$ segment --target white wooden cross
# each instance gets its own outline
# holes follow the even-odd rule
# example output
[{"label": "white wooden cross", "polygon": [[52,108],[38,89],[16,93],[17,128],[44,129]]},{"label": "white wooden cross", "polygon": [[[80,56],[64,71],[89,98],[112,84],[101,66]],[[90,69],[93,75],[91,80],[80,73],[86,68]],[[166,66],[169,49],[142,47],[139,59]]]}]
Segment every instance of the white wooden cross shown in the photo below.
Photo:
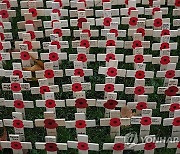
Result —
[{"label": "white wooden cross", "polygon": [[53,27],[55,22],[56,22],[60,23],[61,27],[61,28],[68,27],[68,20],[60,20],[60,18],[58,14],[59,13],[52,13],[50,14],[51,18],[51,21],[43,21],[44,28],[47,29],[51,29],[55,27]]},{"label": "white wooden cross", "polygon": [[174,137],[180,137],[180,110],[175,110],[174,113],[174,117],[170,118],[164,118],[163,121],[163,126],[172,126],[172,132],[171,136]]},{"label": "white wooden cross", "polygon": [[84,69],[83,66],[83,62],[79,61],[74,61],[74,69],[65,69],[65,72],[66,76],[79,76],[80,77],[82,82],[84,82],[84,77],[87,76],[93,76],[93,69]]},{"label": "white wooden cross", "polygon": [[142,113],[142,110],[145,109],[156,109],[157,102],[148,102],[148,95],[138,95],[137,98],[137,102],[128,102],[127,105],[130,109],[136,109],[136,115],[140,114],[139,115],[143,114]]},{"label": "white wooden cross", "polygon": [[56,108],[59,107],[65,107],[65,101],[63,100],[55,100],[54,92],[45,92],[44,96],[45,98],[45,100],[36,100],[36,107],[45,107],[47,112],[51,111],[55,113],[56,113]]},{"label": "white wooden cross", "polygon": [[138,10],[138,15],[142,15],[143,14],[144,16],[144,9],[146,8],[142,7],[136,7],[136,0],[129,0],[126,8],[120,8],[120,15],[122,16],[126,15],[124,16],[129,16],[131,14],[131,10]]},{"label": "white wooden cross", "polygon": [[80,34],[83,33],[87,33],[89,37],[99,37],[99,30],[91,30],[90,27],[90,23],[88,22],[83,22],[82,25],[82,29],[77,30],[73,30],[73,33],[74,37],[80,37]]},{"label": "white wooden cross", "polygon": [[122,62],[124,59],[124,54],[116,54],[115,52],[115,48],[116,50],[115,46],[107,46],[106,49],[106,53],[104,54],[97,54],[97,61],[106,61],[106,67],[111,60],[117,60],[118,62]]},{"label": "white wooden cross", "polygon": [[80,30],[82,27],[82,23],[85,22],[89,22],[91,26],[92,25],[95,25],[95,19],[93,18],[86,18],[86,11],[78,11],[78,19],[70,19],[70,26],[74,27],[78,27]]},{"label": "white wooden cross", "polygon": [[94,7],[94,0],[84,0],[86,1],[82,0],[71,0],[71,2],[70,0],[71,8],[77,8],[78,7],[78,3],[81,2],[83,2],[85,7],[88,8]]},{"label": "white wooden cross", "polygon": [[53,29],[45,29],[45,35],[46,37],[50,37],[50,34],[58,34],[60,40],[61,38],[62,40],[63,36],[71,36],[71,34],[70,29],[61,29],[63,28],[61,24],[61,22],[54,22],[52,28]]},{"label": "white wooden cross", "polygon": [[103,9],[101,10],[95,10],[95,16],[98,17],[102,17],[103,16],[105,12],[103,11],[107,10],[111,10],[111,14],[112,18],[114,16],[119,16],[119,9],[113,9],[111,5],[111,2],[105,2],[107,3],[103,3]]},{"label": "white wooden cross", "polygon": [[130,118],[121,118],[120,115],[120,110],[111,110],[110,113],[110,118],[106,118],[100,119],[100,126],[110,126],[110,134],[111,138],[115,138],[113,137],[118,136],[120,135],[120,127],[124,125],[125,126],[130,125]]},{"label": "white wooden cross", "polygon": [[45,128],[48,136],[57,136],[57,131],[55,130],[59,127],[65,126],[65,119],[56,119],[55,113],[50,111],[48,112],[44,112],[44,119],[35,119],[35,126],[37,127],[41,127]]},{"label": "white wooden cross", "polygon": [[168,142],[167,147],[169,149],[176,149],[176,153],[174,154],[179,154],[180,152],[180,143],[179,138],[176,139],[176,136],[175,139],[177,140],[171,140]]},{"label": "white wooden cross", "polygon": [[96,127],[96,121],[95,119],[91,120],[86,120],[86,116],[85,113],[75,113],[75,120],[73,121],[65,121],[66,127],[67,128],[76,128],[76,133],[79,134],[86,134],[86,129],[90,127]]},{"label": "white wooden cross", "polygon": [[126,77],[132,77],[130,78],[140,79],[153,78],[154,76],[154,72],[152,71],[145,71],[146,65],[147,64],[140,63],[136,63],[135,65],[134,63],[135,69],[136,70],[127,70],[126,73]]},{"label": "white wooden cross", "polygon": [[5,100],[2,102],[1,102],[3,106],[8,107],[14,107],[16,112],[20,112],[23,113],[23,117],[25,117],[25,109],[28,108],[34,108],[34,104],[33,101],[29,101],[23,100],[23,94],[21,93],[13,93],[13,100]]},{"label": "white wooden cross", "polygon": [[11,83],[2,83],[2,90],[7,91],[12,91],[14,93],[20,93],[22,91],[29,91],[30,89],[30,85],[31,84],[27,83],[20,82],[19,76],[10,76],[10,79]]},{"label": "white wooden cross", "polygon": [[69,6],[69,1],[65,0],[55,0],[51,1],[46,1],[46,7],[48,8],[52,8],[52,2],[58,2],[59,4],[58,5],[62,8],[68,6]]},{"label": "white wooden cross", "polygon": [[59,52],[57,49],[57,46],[55,45],[49,45],[49,53],[40,53],[41,60],[48,60],[53,63],[53,69],[55,70],[59,70],[59,65],[61,60],[66,60],[67,58],[67,53],[63,52]]},{"label": "white wooden cross", "polygon": [[0,141],[1,146],[3,149],[8,148],[13,150],[13,154],[23,154],[24,152],[24,150],[32,149],[32,143],[30,142],[21,142],[22,138],[21,140],[21,136],[17,135],[10,134],[9,136],[10,140],[11,141]]},{"label": "white wooden cross", "polygon": [[109,118],[109,114],[111,110],[115,110],[116,108],[120,108],[126,106],[126,100],[117,100],[117,93],[116,93],[111,92],[107,93],[107,95],[104,100],[98,99],[97,98],[96,105],[98,107],[104,107],[105,109],[105,117],[108,118]]},{"label": "white wooden cross", "polygon": [[44,62],[44,70],[36,71],[35,70],[36,77],[37,79],[42,78],[47,78],[47,80],[49,84],[50,85],[54,85],[54,79],[56,78],[63,77],[63,70],[53,70],[53,62]]},{"label": "white wooden cross", "polygon": [[7,9],[10,9],[11,7],[16,8],[14,7],[18,7],[18,3],[17,0],[6,0],[8,1],[4,0],[6,1],[2,0],[1,3],[5,3],[7,7]]},{"label": "white wooden cross", "polygon": [[135,145],[134,150],[134,151],[138,151],[142,150],[140,151],[144,150],[144,154],[154,154],[155,150],[155,149],[160,148],[166,147],[165,146],[165,142],[164,140],[160,141],[156,141],[156,139],[155,135],[148,135],[150,136],[146,136],[145,139],[144,137],[145,143],[140,143]]},{"label": "white wooden cross", "polygon": [[23,71],[22,68],[21,63],[12,63],[13,67],[13,70],[4,70],[5,74],[5,77],[9,77],[8,78],[14,75],[14,76],[18,76],[19,77],[19,81],[22,82],[23,82],[23,78],[24,79],[32,78],[32,74],[31,71]]},{"label": "white wooden cross", "polygon": [[136,48],[132,51],[134,52],[133,55],[126,55],[125,62],[128,63],[138,64],[139,63],[145,63],[152,62],[152,56],[153,55],[149,54],[144,55],[143,53],[144,49],[143,47],[139,47],[137,48]]},{"label": "white wooden cross", "polygon": [[24,0],[20,1],[20,4],[21,8],[28,8],[34,6],[38,7],[36,8],[40,8],[44,7],[43,1],[42,0],[34,1],[29,1]]},{"label": "white wooden cross", "polygon": [[40,150],[44,150],[47,151],[47,154],[53,154],[51,153],[56,154],[57,154],[57,152],[62,150],[64,150],[62,151],[67,150],[67,143],[57,143],[56,138],[56,136],[45,136],[45,143],[43,142],[35,142],[36,149]]},{"label": "white wooden cross", "polygon": [[175,96],[180,93],[180,87],[178,87],[178,79],[169,79],[169,81],[167,87],[158,87],[157,94],[162,94],[166,96],[165,101],[165,103],[170,103],[172,95],[173,96]]},{"label": "white wooden cross", "polygon": [[154,92],[154,86],[145,86],[145,79],[135,79],[135,82],[134,87],[126,87],[125,90],[125,94],[133,94],[135,95],[134,98],[135,103],[137,100],[137,98],[139,95],[150,94]]},{"label": "white wooden cross", "polygon": [[91,90],[91,83],[90,82],[84,83],[86,82],[81,83],[81,78],[78,76],[71,76],[71,78],[72,84],[66,84],[62,85],[63,91],[64,92],[72,91],[73,92],[73,96],[75,92],[79,92],[89,90]]},{"label": "white wooden cross", "polygon": [[174,113],[175,111],[180,109],[180,96],[172,96],[171,98],[171,102],[168,104],[161,104],[160,107],[160,112],[167,112],[168,111],[169,112],[169,116],[170,118],[174,117]]},{"label": "white wooden cross", "polygon": [[115,136],[114,143],[103,143],[103,150],[109,150],[113,151],[113,154],[123,154],[123,151],[126,150],[133,150],[133,149],[135,145],[135,143],[130,143],[126,142],[126,137],[122,136]]},{"label": "white wooden cross", "polygon": [[77,111],[77,113],[86,113],[87,108],[92,106],[96,106],[96,99],[87,99],[86,96],[85,91],[81,91],[79,92],[75,92],[74,94],[74,98],[72,99],[66,99],[66,106],[71,107],[76,107]]},{"label": "white wooden cross", "polygon": [[15,134],[16,134],[20,135],[22,140],[25,141],[25,136],[24,132],[25,130],[23,129],[28,128],[32,128],[34,127],[33,122],[34,121],[27,120],[23,120],[23,114],[20,112],[12,112],[12,115],[13,119],[3,119],[4,126],[9,127],[13,127],[15,132]]},{"label": "white wooden cross", "polygon": [[[87,2],[85,1],[81,1],[83,2],[78,1],[80,2],[76,2],[76,4],[77,10],[71,10],[69,11],[70,17],[74,18],[72,17],[78,17],[78,11],[85,11],[87,17],[94,16],[94,12],[93,8],[86,8],[87,4],[86,6]],[[71,2],[73,2],[72,0]]]},{"label": "white wooden cross", "polygon": [[16,10],[13,10],[9,9],[6,3],[0,3],[0,15],[2,18],[2,20],[7,22],[7,20],[8,22],[10,18],[15,17],[16,17]]},{"label": "white wooden cross", "polygon": [[165,36],[161,36],[161,42],[159,43],[153,43],[152,46],[152,50],[160,50],[161,52],[162,49],[177,50],[177,47],[178,43],[177,42],[169,43],[170,41],[170,35],[163,35]]},{"label": "white wooden cross", "polygon": [[24,67],[31,67],[31,64],[32,66],[34,62],[33,61],[31,57],[35,58],[33,59],[38,59],[38,52],[32,51],[28,51],[28,45],[26,44],[19,44],[20,52],[12,52],[12,59],[14,59],[21,60],[23,68]]},{"label": "white wooden cross", "polygon": [[110,62],[109,62],[107,67],[101,67],[100,65],[98,72],[98,74],[102,74],[107,76],[110,77],[117,77],[117,76],[121,77],[125,77],[126,75],[126,70],[124,69],[118,69],[118,60],[110,60]]},{"label": "white wooden cross", "polygon": [[153,57],[152,62],[152,64],[160,64],[160,71],[164,71],[168,69],[166,68],[169,67],[168,64],[173,63],[178,63],[179,56],[178,58],[178,56],[174,56],[170,55],[170,49],[162,49],[160,53],[160,57]]},{"label": "white wooden cross", "polygon": [[[142,0],[142,4],[145,5],[147,5],[151,7],[153,6],[153,2],[156,2],[153,0]],[[165,5],[166,1],[165,0],[161,0],[160,3],[160,5]]]},{"label": "white wooden cross", "polygon": [[145,137],[145,136],[149,135],[150,130],[150,126],[153,125],[160,125],[161,123],[162,118],[160,117],[152,117],[152,109],[143,109],[142,112],[142,117],[138,116],[132,116],[131,119],[131,123],[132,125],[136,124],[140,124],[141,125],[140,128],[140,135],[141,137]]},{"label": "white wooden cross", "polygon": [[1,53],[0,54],[0,69],[4,68],[3,67],[3,63],[4,65],[5,61],[10,60],[10,53],[7,53],[3,52]]},{"label": "white wooden cross", "polygon": [[167,3],[168,6],[175,6],[175,8],[179,9],[180,5],[179,0],[168,0]]},{"label": "white wooden cross", "polygon": [[89,136],[85,135],[78,134],[77,136],[77,140],[79,141],[68,141],[67,140],[68,148],[78,149],[78,153],[81,154],[88,154],[89,149],[91,151],[99,151],[99,144],[93,143],[88,143],[88,137]]},{"label": "white wooden cross", "polygon": [[45,96],[44,97],[45,92],[52,92],[56,93],[59,92],[59,86],[57,85],[50,85],[47,79],[38,79],[39,87],[31,87],[31,93],[34,94],[41,94],[43,99]]}]

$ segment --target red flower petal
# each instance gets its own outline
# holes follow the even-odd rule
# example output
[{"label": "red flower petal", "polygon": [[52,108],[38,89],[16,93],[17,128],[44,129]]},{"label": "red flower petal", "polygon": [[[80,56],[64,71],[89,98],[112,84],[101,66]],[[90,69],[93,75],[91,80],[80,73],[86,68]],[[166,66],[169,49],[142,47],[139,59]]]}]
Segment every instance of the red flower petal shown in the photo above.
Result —
[{"label": "red flower petal", "polygon": [[10,0],[3,0],[2,3],[6,3],[7,8],[9,9],[11,6],[10,2],[8,1]]},{"label": "red flower petal", "polygon": [[78,22],[77,26],[80,28],[82,28],[82,24],[83,22],[87,22],[87,19],[85,18],[79,18],[77,24]]},{"label": "red flower petal", "polygon": [[82,85],[79,83],[75,83],[73,84],[72,85],[72,91],[75,92],[82,91]]},{"label": "red flower petal", "polygon": [[170,57],[168,56],[162,56],[160,62],[160,64],[165,65],[169,64],[170,62]]},{"label": "red flower petal", "polygon": [[74,75],[77,76],[83,77],[84,76],[84,72],[83,69],[75,69],[74,71]]},{"label": "red flower petal", "polygon": [[62,0],[54,0],[54,2],[59,2],[59,6],[62,7],[63,3],[62,4]]},{"label": "red flower petal", "polygon": [[139,40],[134,40],[132,44],[132,48],[134,49],[138,47],[142,47],[142,42]]},{"label": "red flower petal", "polygon": [[59,9],[54,9],[53,8],[52,13],[58,13],[58,16],[61,16],[61,13]]},{"label": "red flower petal", "polygon": [[136,10],[136,8],[134,7],[130,7],[128,10],[128,15],[130,15],[132,10]]},{"label": "red flower petal", "polygon": [[125,149],[125,145],[122,143],[115,143],[113,147],[113,150],[117,151],[121,151]]},{"label": "red flower petal", "polygon": [[83,47],[89,48],[90,46],[90,44],[88,40],[81,40],[80,42],[80,46]]},{"label": "red flower petal", "polygon": [[161,42],[160,50],[165,49],[169,49],[170,47],[169,48],[169,43],[165,42],[163,42],[162,44]]},{"label": "red flower petal", "polygon": [[50,69],[44,71],[44,76],[47,78],[53,78],[54,76],[54,71],[52,70],[48,70]]},{"label": "red flower petal", "polygon": [[19,83],[11,83],[11,89],[13,92],[17,92],[21,91],[21,87]]},{"label": "red flower petal", "polygon": [[18,78],[22,78],[23,76],[22,71],[18,70],[13,70],[13,75],[18,76],[20,77]]},{"label": "red flower petal", "polygon": [[154,9],[153,7],[152,14],[153,15],[154,15],[156,11],[160,11],[160,8],[159,7],[155,7]]},{"label": "red flower petal", "polygon": [[136,71],[135,76],[135,78],[140,79],[144,79],[145,76],[145,72],[141,70],[137,70],[139,71]]},{"label": "red flower petal", "polygon": [[0,32],[0,35],[1,41],[4,41],[5,37],[3,33]]},{"label": "red flower petal", "polygon": [[175,119],[174,117],[173,124],[172,122],[173,126],[180,126],[180,117],[176,117]]},{"label": "red flower petal", "polygon": [[56,143],[46,143],[45,146],[45,150],[49,152],[54,152],[58,151],[58,148]]},{"label": "red flower petal", "polygon": [[154,20],[154,24],[153,22],[154,27],[161,27],[162,25],[162,19],[161,18],[157,18],[155,19]]},{"label": "red flower petal", "polygon": [[110,33],[114,33],[116,38],[118,35],[118,30],[116,29],[110,29],[109,33],[110,31]]},{"label": "red flower petal", "polygon": [[115,54],[111,53],[107,53],[109,54],[106,54],[106,56],[105,60],[108,62],[111,60],[115,60]]},{"label": "red flower petal", "polygon": [[161,36],[168,35],[170,35],[170,31],[167,29],[165,29],[161,31]]},{"label": "red flower petal", "polygon": [[144,150],[152,150],[156,148],[156,144],[152,142],[150,143],[145,143]]},{"label": "red flower petal", "polygon": [[106,103],[105,102],[103,106],[107,109],[115,109],[115,108],[118,103],[116,100],[113,100],[112,99],[108,100]]},{"label": "red flower petal", "polygon": [[108,68],[107,73],[108,76],[113,77],[117,76],[117,69],[113,67],[109,67],[111,68]]},{"label": "red flower petal", "polygon": [[79,98],[75,100],[75,107],[77,108],[84,109],[82,108],[87,108],[88,107],[87,100],[83,98]]},{"label": "red flower petal", "polygon": [[116,44],[115,40],[107,40],[106,42],[106,46],[116,46]]},{"label": "red flower petal", "polygon": [[24,51],[21,51],[23,52],[20,52],[20,58],[23,60],[29,60],[30,58],[30,56],[28,52]]},{"label": "red flower petal", "polygon": [[47,86],[41,86],[40,89],[40,94],[44,94],[46,92],[50,92],[50,88]]},{"label": "red flower petal", "polygon": [[151,125],[152,122],[150,117],[142,117],[140,122],[142,126],[143,125],[146,126]]},{"label": "red flower petal", "polygon": [[32,24],[34,28],[34,21],[32,20],[28,20],[24,22],[26,23],[24,24]]},{"label": "red flower petal", "polygon": [[166,91],[165,89],[165,94],[168,96],[175,96],[176,94],[177,91],[178,93],[178,88],[176,86],[173,86],[169,87]]},{"label": "red flower petal", "polygon": [[174,112],[175,110],[179,110],[180,108],[180,104],[178,103],[174,103],[170,105],[169,111]]},{"label": "red flower petal", "polygon": [[112,21],[113,20],[109,17],[105,17],[103,23],[104,26],[110,26],[110,25]]},{"label": "red flower petal", "polygon": [[58,53],[55,52],[51,52],[49,55],[49,59],[52,61],[58,61],[59,59]]},{"label": "red flower petal", "polygon": [[44,122],[44,127],[50,129],[54,129],[58,127],[58,125],[54,119],[45,119]]},{"label": "red flower petal", "polygon": [[87,60],[87,58],[85,54],[78,54],[77,57],[77,61],[79,61],[86,62]]},{"label": "red flower petal", "polygon": [[52,20],[51,22],[51,26],[53,29],[54,23],[55,22],[59,22],[59,20]]},{"label": "red flower petal", "polygon": [[54,29],[53,32],[53,34],[58,34],[59,37],[62,37],[63,33],[62,35],[62,30],[60,29]]},{"label": "red flower petal", "polygon": [[175,0],[175,5],[176,7],[180,7],[180,0]]},{"label": "red flower petal", "polygon": [[117,127],[121,125],[120,119],[118,118],[113,118],[109,121],[111,122],[109,123],[111,127]]},{"label": "red flower petal", "polygon": [[144,38],[145,35],[145,29],[143,28],[138,28],[136,31],[136,33],[141,33]]},{"label": "red flower petal", "polygon": [[136,17],[131,17],[129,21],[129,25],[134,26],[138,25],[137,24],[138,18]]},{"label": "red flower petal", "polygon": [[140,110],[145,109],[147,109],[147,103],[145,102],[138,102],[136,106],[136,109]]},{"label": "red flower petal", "polygon": [[32,14],[32,17],[37,17],[37,10],[34,8],[30,8],[29,10],[30,11],[28,12]]},{"label": "red flower petal", "polygon": [[137,63],[143,63],[144,62],[144,58],[143,55],[137,54],[139,55],[135,55],[134,58],[134,62]]},{"label": "red flower petal", "polygon": [[31,42],[29,41],[23,41],[23,44],[27,44],[28,46],[28,50],[31,50],[33,47]]},{"label": "red flower petal", "polygon": [[0,26],[4,29],[4,25],[3,22],[0,22]]},{"label": "red flower petal", "polygon": [[21,150],[22,148],[22,146],[20,142],[12,141],[11,144],[11,148],[15,150]]},{"label": "red flower petal", "polygon": [[4,50],[2,49],[4,48],[2,42],[0,42],[0,50]]},{"label": "red flower petal", "polygon": [[4,19],[9,17],[8,11],[4,9],[3,8],[0,12],[0,14],[2,17]]},{"label": "red flower petal", "polygon": [[144,87],[142,86],[137,86],[136,88],[135,86],[134,94],[139,95],[141,95],[145,93]]},{"label": "red flower petal", "polygon": [[45,106],[48,108],[52,108],[56,107],[56,105],[55,100],[49,99],[45,101]]},{"label": "red flower petal", "polygon": [[91,37],[91,31],[88,29],[84,29],[83,28],[82,33],[88,33],[88,36]]},{"label": "red flower petal", "polygon": [[59,41],[53,41],[52,40],[51,45],[56,45],[58,50],[59,48],[60,50],[61,46]]},{"label": "red flower petal", "polygon": [[84,142],[79,142],[77,146],[78,149],[80,150],[84,150],[84,151],[89,149],[88,144]]},{"label": "red flower petal", "polygon": [[27,31],[27,33],[30,33],[31,39],[35,39],[36,37],[35,32],[31,31]]},{"label": "red flower petal", "polygon": [[20,120],[13,120],[13,127],[18,128],[24,128],[24,125],[22,121]]},{"label": "red flower petal", "polygon": [[85,128],[86,126],[86,121],[84,120],[77,120],[75,124],[75,127],[78,128]]},{"label": "red flower petal", "polygon": [[167,72],[166,70],[165,77],[168,78],[174,78],[175,76],[175,70],[168,70]]},{"label": "red flower petal", "polygon": [[78,2],[84,2],[85,8],[87,6],[86,1],[87,0],[78,0]]},{"label": "red flower petal", "polygon": [[115,85],[108,83],[110,84],[106,84],[104,88],[104,91],[107,92],[113,92],[115,87],[113,86]]}]

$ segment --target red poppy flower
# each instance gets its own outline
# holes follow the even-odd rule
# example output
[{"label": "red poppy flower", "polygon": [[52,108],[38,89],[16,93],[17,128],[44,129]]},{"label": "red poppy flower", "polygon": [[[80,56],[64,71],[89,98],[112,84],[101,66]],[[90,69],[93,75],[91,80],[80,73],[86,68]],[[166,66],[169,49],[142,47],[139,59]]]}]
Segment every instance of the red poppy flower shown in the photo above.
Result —
[{"label": "red poppy flower", "polygon": [[2,3],[6,3],[7,8],[9,9],[11,6],[10,2],[8,1],[10,0],[3,0]]},{"label": "red poppy flower", "polygon": [[128,5],[128,1],[130,0],[125,0],[125,4]]},{"label": "red poppy flower", "polygon": [[149,0],[149,5],[152,6],[153,4],[153,0]]},{"label": "red poppy flower", "polygon": [[110,84],[106,84],[104,88],[104,91],[107,92],[113,92],[114,90],[114,85],[109,83]]},{"label": "red poppy flower", "polygon": [[160,8],[158,7],[154,7],[152,11],[152,15],[154,15],[156,11],[160,11]]},{"label": "red poppy flower", "polygon": [[88,33],[88,36],[91,37],[91,31],[88,29],[84,29],[83,28],[82,33]]},{"label": "red poppy flower", "polygon": [[21,91],[21,87],[19,83],[11,83],[11,89],[14,93],[15,92]]},{"label": "red poppy flower", "polygon": [[76,83],[72,84],[72,90],[73,92],[77,92],[82,91],[82,85],[79,83]]},{"label": "red poppy flower", "polygon": [[142,47],[142,42],[139,40],[134,40],[132,44],[132,48],[134,49],[138,47]]},{"label": "red poppy flower", "polygon": [[162,19],[161,18],[157,18],[155,19],[154,20],[154,24],[153,22],[154,27],[161,27],[162,25]]},{"label": "red poppy flower", "polygon": [[24,128],[24,125],[22,121],[20,120],[15,120],[17,119],[13,120],[13,127],[16,128]]},{"label": "red poppy flower", "polygon": [[174,112],[175,110],[179,110],[180,108],[180,104],[178,103],[174,103],[170,105],[169,110],[169,111]]},{"label": "red poppy flower", "polygon": [[77,148],[80,150],[84,150],[84,151],[89,149],[88,144],[84,142],[78,142]]},{"label": "red poppy flower", "polygon": [[53,41],[52,40],[51,45],[56,45],[58,50],[59,48],[60,50],[61,46],[59,41]]},{"label": "red poppy flower", "polygon": [[54,71],[49,69],[47,70],[45,70],[44,73],[44,77],[47,78],[53,78],[54,76]]},{"label": "red poppy flower", "polygon": [[102,3],[106,2],[110,2],[110,0],[102,0]]},{"label": "red poppy flower", "polygon": [[58,34],[59,37],[62,37],[62,30],[60,29],[54,29],[53,32],[53,34]]},{"label": "red poppy flower", "polygon": [[77,76],[83,77],[84,76],[84,72],[83,69],[75,69],[74,71],[74,75]]},{"label": "red poppy flower", "polygon": [[130,15],[132,10],[136,10],[136,8],[134,7],[130,7],[128,10],[128,15]]},{"label": "red poppy flower", "polygon": [[144,87],[142,86],[137,86],[136,88],[135,86],[134,94],[139,95],[141,95],[145,93]]},{"label": "red poppy flower", "polygon": [[77,10],[79,11],[85,11],[85,9],[81,9],[83,8],[79,9]]},{"label": "red poppy flower", "polygon": [[115,59],[115,54],[111,53],[107,53],[109,54],[106,54],[106,56],[105,60],[108,62],[111,60],[115,60],[116,58]]},{"label": "red poppy flower", "polygon": [[37,10],[34,8],[30,8],[29,11],[30,14],[31,12],[32,16],[32,17],[36,17],[37,15]]},{"label": "red poppy flower", "polygon": [[24,108],[24,102],[20,100],[15,100],[14,103],[14,107],[20,109]]},{"label": "red poppy flower", "polygon": [[88,40],[81,40],[80,42],[80,46],[83,47],[89,48],[90,46],[90,44]]},{"label": "red poppy flower", "polygon": [[54,2],[59,2],[59,6],[62,7],[63,3],[62,5],[62,0],[54,0]]},{"label": "red poppy flower", "polygon": [[170,57],[168,56],[162,56],[160,62],[160,64],[164,65],[168,65],[166,64],[170,63]]},{"label": "red poppy flower", "polygon": [[143,63],[144,61],[143,55],[137,54],[139,55],[135,55],[134,58],[134,63]]},{"label": "red poppy flower", "polygon": [[145,72],[141,70],[137,70],[139,71],[136,71],[135,76],[135,78],[139,79],[143,79],[145,76]]},{"label": "red poppy flower", "polygon": [[6,18],[10,17],[9,16],[8,11],[4,9],[3,8],[0,12],[0,16],[1,15],[3,19]]},{"label": "red poppy flower", "polygon": [[140,110],[145,109],[147,109],[147,103],[145,102],[138,102],[136,106],[136,109]]},{"label": "red poppy flower", "polygon": [[45,106],[48,108],[52,108],[56,107],[56,104],[54,100],[50,99],[46,100],[45,101]]},{"label": "red poppy flower", "polygon": [[156,144],[152,142],[148,143],[145,143],[144,148],[144,150],[152,150],[156,148]]},{"label": "red poppy flower", "polygon": [[20,142],[12,141],[11,144],[11,148],[15,150],[21,150],[22,148],[22,146]]},{"label": "red poppy flower", "polygon": [[121,125],[120,118],[111,118],[110,120],[110,124],[109,122],[110,126],[115,127],[117,127]]},{"label": "red poppy flower", "polygon": [[112,22],[112,18],[108,17],[105,17],[103,22],[104,26],[110,26],[111,22]]},{"label": "red poppy flower", "polygon": [[0,22],[0,25],[3,29],[4,27],[4,26],[3,22]]},{"label": "red poppy flower", "polygon": [[168,78],[174,78],[175,74],[175,70],[168,70],[167,72],[166,70],[165,77]]},{"label": "red poppy flower", "polygon": [[180,148],[180,141],[177,145],[177,148]]},{"label": "red poppy flower", "polygon": [[1,41],[0,44],[0,50],[3,50],[3,45]]},{"label": "red poppy flower", "polygon": [[23,52],[20,52],[20,58],[23,60],[29,60],[30,58],[30,56],[28,52],[24,51],[21,51]]},{"label": "red poppy flower", "polygon": [[86,1],[87,0],[78,0],[78,2],[84,2],[84,6],[86,7],[87,6]]},{"label": "red poppy flower", "polygon": [[23,41],[23,44],[27,44],[28,48],[28,50],[31,50],[33,47],[31,42],[29,41]]},{"label": "red poppy flower", "polygon": [[48,129],[54,129],[58,127],[58,125],[54,119],[45,119],[44,122],[44,127]]},{"label": "red poppy flower", "polygon": [[134,26],[138,25],[137,24],[138,18],[136,17],[131,17],[129,21],[129,25]]},{"label": "red poppy flower", "polygon": [[165,42],[163,42],[162,44],[161,42],[160,50],[165,49],[169,49],[169,43]]},{"label": "red poppy flower", "polygon": [[83,98],[79,98],[75,100],[75,107],[78,108],[82,109],[83,108],[87,108],[88,107],[87,100]]},{"label": "red poppy flower", "polygon": [[165,94],[168,96],[175,96],[176,94],[177,91],[178,93],[178,88],[176,86],[173,86],[169,87],[166,91],[165,89]]},{"label": "red poppy flower", "polygon": [[106,42],[106,46],[116,46],[116,44],[115,40],[107,40]]},{"label": "red poppy flower", "polygon": [[143,28],[138,28],[136,31],[136,33],[141,33],[144,38],[145,35],[145,29]]},{"label": "red poppy flower", "polygon": [[44,94],[46,92],[50,92],[50,88],[47,86],[41,86],[40,89],[40,94]]},{"label": "red poppy flower", "polygon": [[167,29],[163,29],[161,32],[161,36],[168,35],[170,35],[170,31]]},{"label": "red poppy flower", "polygon": [[54,22],[59,22],[59,20],[52,20],[51,23],[52,28],[53,28]]},{"label": "red poppy flower", "polygon": [[106,104],[105,102],[103,106],[107,109],[115,109],[115,108],[118,103],[116,100],[108,99],[110,100],[107,100]]},{"label": "red poppy flower", "polygon": [[107,73],[107,75],[111,77],[115,77],[117,74],[117,69],[113,67],[109,67],[111,68],[108,68]]},{"label": "red poppy flower", "polygon": [[109,33],[110,31],[110,33],[114,33],[116,38],[118,35],[118,30],[116,29],[110,29]]},{"label": "red poppy flower", "polygon": [[84,120],[77,120],[75,124],[75,127],[78,128],[85,128],[86,126],[86,121]]},{"label": "red poppy flower", "polygon": [[173,126],[180,126],[180,117],[176,117],[175,119],[174,117],[173,124],[172,122]]},{"label": "red poppy flower", "polygon": [[59,9],[54,9],[53,8],[52,13],[58,13],[58,16],[61,16],[61,13]]},{"label": "red poppy flower", "polygon": [[0,32],[0,37],[2,42],[5,38],[4,34]]},{"label": "red poppy flower", "polygon": [[2,61],[2,55],[0,53],[0,61]]},{"label": "red poppy flower", "polygon": [[122,143],[115,143],[113,147],[113,150],[118,151],[124,150],[125,149],[125,145]]},{"label": "red poppy flower", "polygon": [[52,53],[49,53],[49,59],[52,61],[58,61],[59,59],[58,53],[54,52],[50,52]]},{"label": "red poppy flower", "polygon": [[24,23],[27,24],[32,24],[34,27],[34,21],[32,20],[28,20]]},{"label": "red poppy flower", "polygon": [[87,57],[86,54],[78,54],[77,57],[77,61],[87,62],[85,61],[87,61]]},{"label": "red poppy flower", "polygon": [[31,39],[35,39],[36,37],[35,32],[33,31],[27,31],[27,33],[29,33],[31,37]]},{"label": "red poppy flower", "polygon": [[142,117],[140,122],[142,126],[143,125],[146,126],[151,125],[152,122],[150,117]]},{"label": "red poppy flower", "polygon": [[79,18],[77,22],[77,26],[80,28],[82,28],[82,24],[83,22],[87,22],[87,19],[85,18]]},{"label": "red poppy flower", "polygon": [[175,5],[176,7],[180,7],[180,0],[175,0]]},{"label": "red poppy flower", "polygon": [[20,77],[18,78],[22,78],[23,76],[22,71],[18,70],[13,70],[13,75],[18,76]]},{"label": "red poppy flower", "polygon": [[45,150],[51,152],[59,151],[58,150],[58,148],[56,143],[46,143],[45,146]]}]

